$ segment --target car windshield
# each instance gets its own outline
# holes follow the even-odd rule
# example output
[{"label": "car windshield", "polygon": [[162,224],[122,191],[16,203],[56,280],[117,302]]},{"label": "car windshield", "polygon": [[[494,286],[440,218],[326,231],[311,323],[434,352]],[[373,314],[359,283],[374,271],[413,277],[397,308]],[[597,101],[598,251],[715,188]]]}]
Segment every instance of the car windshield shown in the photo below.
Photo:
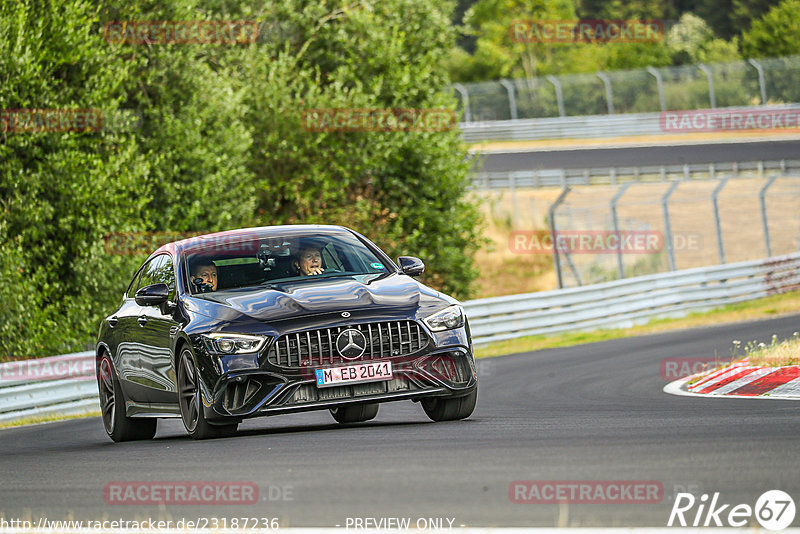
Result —
[{"label": "car windshield", "polygon": [[192,246],[187,253],[191,290],[193,294],[204,293],[256,286],[272,286],[292,282],[299,283],[327,278],[346,276],[365,281],[390,272],[382,260],[354,235],[342,233],[326,235],[313,234],[282,237],[265,237],[251,236],[202,240]]}]

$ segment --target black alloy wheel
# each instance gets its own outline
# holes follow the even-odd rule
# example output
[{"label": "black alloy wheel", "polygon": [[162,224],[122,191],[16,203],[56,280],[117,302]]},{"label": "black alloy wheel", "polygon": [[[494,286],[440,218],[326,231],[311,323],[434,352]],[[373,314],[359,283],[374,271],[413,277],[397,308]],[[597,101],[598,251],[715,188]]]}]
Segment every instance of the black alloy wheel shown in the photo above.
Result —
[{"label": "black alloy wheel", "polygon": [[105,430],[111,439],[116,442],[151,439],[155,436],[157,425],[157,419],[144,418],[138,419],[127,417],[124,412],[125,400],[118,380],[115,375],[110,357],[106,352],[101,357],[97,376],[102,418]]},{"label": "black alloy wheel", "polygon": [[212,425],[206,419],[204,414],[197,370],[191,350],[185,347],[180,354],[177,377],[180,412],[185,428],[192,438],[199,440],[227,436],[235,433],[239,423],[220,425]]}]

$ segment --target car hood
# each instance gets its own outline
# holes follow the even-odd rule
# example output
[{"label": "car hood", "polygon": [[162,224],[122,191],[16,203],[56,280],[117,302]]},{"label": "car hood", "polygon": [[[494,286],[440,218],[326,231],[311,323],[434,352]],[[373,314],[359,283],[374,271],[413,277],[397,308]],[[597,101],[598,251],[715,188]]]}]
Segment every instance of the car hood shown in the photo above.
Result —
[{"label": "car hood", "polygon": [[189,297],[184,301],[188,309],[196,313],[221,320],[233,321],[239,319],[244,315],[260,322],[278,321],[306,316],[346,311],[355,316],[369,314],[403,315],[407,317],[424,317],[456,301],[428,287],[405,275],[393,274],[365,283],[346,277],[277,284],[270,288],[253,288],[249,290],[222,291]]}]

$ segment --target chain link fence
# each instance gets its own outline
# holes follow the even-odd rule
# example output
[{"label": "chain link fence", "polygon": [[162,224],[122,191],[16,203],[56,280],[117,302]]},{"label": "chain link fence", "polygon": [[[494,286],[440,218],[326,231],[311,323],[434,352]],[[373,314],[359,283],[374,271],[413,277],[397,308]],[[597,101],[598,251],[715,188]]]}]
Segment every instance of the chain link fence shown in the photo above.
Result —
[{"label": "chain link fence", "polygon": [[615,186],[581,186],[565,189],[549,211],[549,231],[536,242],[529,236],[520,238],[518,253],[543,251],[542,238],[550,239],[560,287],[572,287],[667,271],[753,260],[800,251],[800,175],[774,175],[764,178],[721,177],[717,180],[649,183],[631,182]]},{"label": "chain link fence", "polygon": [[584,74],[575,74],[452,85],[459,100],[465,123],[508,120],[589,115],[658,112],[669,110],[687,110],[800,102],[800,56],[783,57],[725,63],[691,65]]}]

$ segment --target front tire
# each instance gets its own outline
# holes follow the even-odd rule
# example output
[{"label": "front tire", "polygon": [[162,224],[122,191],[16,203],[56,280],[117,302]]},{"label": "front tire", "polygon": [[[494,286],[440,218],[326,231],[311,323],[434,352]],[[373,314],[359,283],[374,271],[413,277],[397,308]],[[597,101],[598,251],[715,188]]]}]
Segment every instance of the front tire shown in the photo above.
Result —
[{"label": "front tire", "polygon": [[199,378],[192,354],[188,348],[184,348],[180,354],[177,374],[178,384],[179,403],[182,420],[187,431],[192,438],[199,440],[228,436],[235,433],[239,423],[223,425],[212,425],[205,419],[199,385]]},{"label": "front tire", "polygon": [[101,358],[97,376],[102,418],[105,430],[111,439],[115,442],[152,439],[157,431],[157,419],[136,419],[127,417],[124,412],[125,401],[119,381],[115,375],[110,357],[106,352]]},{"label": "front tire", "polygon": [[377,416],[379,408],[379,403],[373,403],[369,404],[363,404],[333,408],[330,409],[331,414],[337,422],[341,424],[363,422],[373,419]]},{"label": "front tire", "polygon": [[437,397],[423,398],[421,402],[423,409],[430,419],[437,422],[465,419],[471,415],[475,409],[477,398],[477,388],[471,394],[456,398],[445,398]]}]

